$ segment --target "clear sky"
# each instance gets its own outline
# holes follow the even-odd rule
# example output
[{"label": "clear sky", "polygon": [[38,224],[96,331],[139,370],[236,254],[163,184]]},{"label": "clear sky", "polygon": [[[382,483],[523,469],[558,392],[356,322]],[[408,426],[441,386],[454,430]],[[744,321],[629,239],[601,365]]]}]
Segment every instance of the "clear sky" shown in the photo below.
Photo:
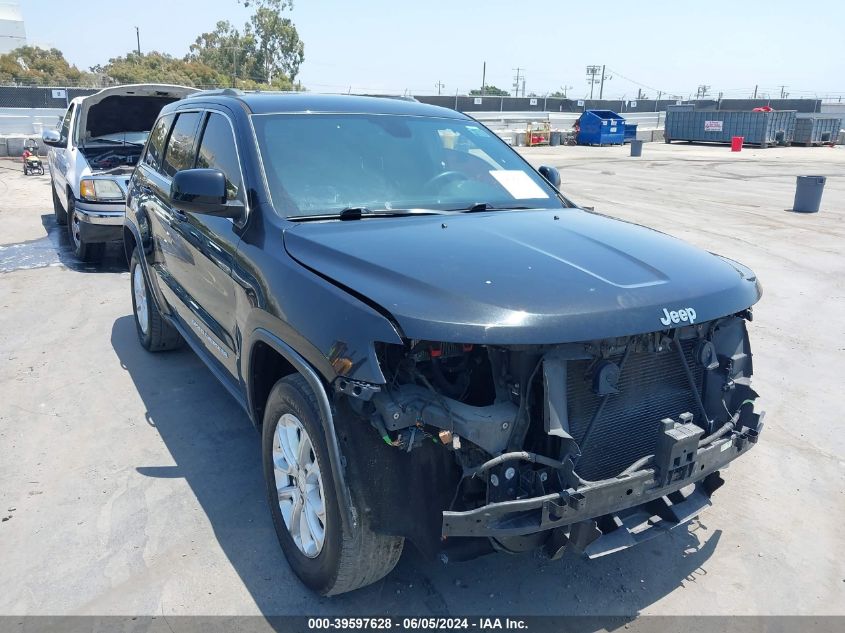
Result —
[{"label": "clear sky", "polygon": [[[487,61],[487,83],[511,90],[516,67],[524,68],[527,92],[546,93],[570,85],[569,95],[581,98],[589,91],[584,68],[591,63],[609,67],[604,97],[634,98],[641,87],[653,98],[657,91],[687,96],[701,84],[709,85],[714,96],[722,91],[726,97],[748,96],[757,84],[761,95],[779,96],[782,84],[790,96],[841,95],[845,100],[845,0],[744,0],[604,1],[428,0],[410,2],[399,0],[296,0],[292,17],[305,44],[305,60],[299,77],[307,88],[317,91],[367,91],[436,93],[440,81],[444,93],[464,92],[481,85],[482,63]],[[140,27],[142,51],[156,50],[182,56],[199,33],[212,29],[219,18],[241,25],[250,13],[235,0],[21,0],[29,43],[56,46],[82,70],[135,48],[135,26]]]}]

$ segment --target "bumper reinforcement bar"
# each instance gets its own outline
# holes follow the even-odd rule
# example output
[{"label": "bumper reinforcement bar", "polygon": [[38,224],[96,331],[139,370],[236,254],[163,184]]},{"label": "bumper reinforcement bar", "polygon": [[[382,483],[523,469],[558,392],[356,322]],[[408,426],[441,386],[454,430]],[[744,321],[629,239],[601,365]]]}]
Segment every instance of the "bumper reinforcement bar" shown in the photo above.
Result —
[{"label": "bumper reinforcement bar", "polygon": [[[754,428],[746,426],[703,447],[689,450],[689,443],[698,441],[698,435],[680,432],[686,424],[663,429],[676,439],[657,455],[652,466],[613,478],[583,484],[563,491],[535,497],[496,502],[467,511],[443,511],[442,533],[443,537],[500,537],[526,535],[568,526],[607,515],[613,516],[628,510],[661,500],[664,507],[680,506],[675,509],[681,514],[666,518],[677,524],[694,516],[698,510],[706,506],[710,495],[722,483],[717,471],[748,450],[756,443],[762,428],[762,415],[755,415]],[[695,490],[689,497],[679,497],[678,491],[697,482]],[[595,539],[584,538],[584,548]],[[687,500],[691,501],[686,507],[678,505]],[[688,516],[691,507],[695,511]]]}]

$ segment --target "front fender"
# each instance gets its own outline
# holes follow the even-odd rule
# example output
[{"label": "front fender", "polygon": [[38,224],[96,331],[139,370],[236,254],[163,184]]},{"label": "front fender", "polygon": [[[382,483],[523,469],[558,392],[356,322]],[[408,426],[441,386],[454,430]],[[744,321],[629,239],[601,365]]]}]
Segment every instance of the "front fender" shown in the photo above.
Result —
[{"label": "front fender", "polygon": [[375,353],[375,342],[402,344],[402,338],[388,318],[362,300],[331,283],[287,257],[283,250],[274,251],[266,245],[262,250],[242,241],[239,247],[239,256],[233,269],[233,278],[236,285],[238,321],[244,334],[259,328],[266,329],[282,340],[309,362],[328,384],[340,375],[352,380],[379,384],[386,382]]},{"label": "front fender", "polygon": [[[348,510],[341,513],[345,525],[353,527],[357,525],[357,517],[349,488],[346,481],[343,458],[341,453],[334,421],[334,415],[325,384],[311,365],[290,346],[269,330],[262,328],[257,328],[250,333],[246,368],[252,368],[252,355],[256,343],[261,342],[272,348],[293,366],[297,372],[306,379],[316,398],[331,462],[335,487],[343,502],[342,506]],[[252,389],[248,388],[247,393],[249,410],[253,412],[255,404],[252,400]],[[252,378],[248,373],[246,377],[249,386]]]}]

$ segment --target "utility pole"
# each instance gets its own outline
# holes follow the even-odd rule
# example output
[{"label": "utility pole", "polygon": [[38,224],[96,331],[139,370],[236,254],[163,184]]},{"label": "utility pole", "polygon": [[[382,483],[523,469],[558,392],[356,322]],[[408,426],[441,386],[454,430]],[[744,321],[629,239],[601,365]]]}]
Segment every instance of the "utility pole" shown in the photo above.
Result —
[{"label": "utility pole", "polygon": [[605,80],[605,65],[602,65],[601,79],[600,88],[600,97],[599,95],[600,100],[603,99],[603,88]]},{"label": "utility pole", "polygon": [[519,96],[521,75],[520,74],[524,69],[518,67],[513,69],[516,73],[513,86],[514,90],[514,96]]},{"label": "utility pole", "polygon": [[782,85],[780,86],[781,90],[780,97],[781,99],[785,99],[788,95],[789,94],[785,92],[786,85]]},{"label": "utility pole", "polygon": [[140,40],[139,31],[139,27],[135,25],[136,35],[137,49],[137,53],[140,58],[141,55]]},{"label": "utility pole", "polygon": [[483,96],[485,95],[486,81],[486,61],[484,61],[483,64],[482,80],[481,89],[481,95]]},{"label": "utility pole", "polygon": [[590,84],[590,100],[594,99],[593,98],[593,90],[594,84],[598,83],[598,79],[595,79],[601,70],[601,67],[594,65],[590,65],[586,67],[586,71],[587,79]]},{"label": "utility pole", "polygon": [[757,98],[758,86],[759,85],[755,85],[753,95],[753,97],[751,98],[755,99]]},{"label": "utility pole", "polygon": [[[444,85],[441,81],[439,81],[435,84],[438,92],[438,96],[442,95],[441,94],[441,89],[445,87],[445,83]],[[483,86],[482,88],[482,96],[483,94]]]}]

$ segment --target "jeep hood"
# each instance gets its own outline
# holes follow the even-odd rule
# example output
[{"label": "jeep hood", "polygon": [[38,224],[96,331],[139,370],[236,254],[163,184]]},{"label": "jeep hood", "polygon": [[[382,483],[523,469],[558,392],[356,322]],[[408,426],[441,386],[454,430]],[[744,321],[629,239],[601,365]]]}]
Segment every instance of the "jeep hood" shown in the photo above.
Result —
[{"label": "jeep hood", "polygon": [[392,316],[406,338],[466,343],[537,344],[581,341],[670,329],[661,320],[669,313],[692,308],[697,323],[740,311],[757,302],[762,291],[752,270],[651,229],[577,209],[506,211],[450,216],[421,216],[296,224],[284,232],[285,249],[298,262]]},{"label": "jeep hood", "polygon": [[79,102],[80,112],[79,127],[81,134],[79,141],[83,145],[89,139],[106,135],[125,132],[146,132],[150,131],[162,107],[197,91],[193,88],[175,85],[157,84],[137,84],[111,87],[84,98]]}]

